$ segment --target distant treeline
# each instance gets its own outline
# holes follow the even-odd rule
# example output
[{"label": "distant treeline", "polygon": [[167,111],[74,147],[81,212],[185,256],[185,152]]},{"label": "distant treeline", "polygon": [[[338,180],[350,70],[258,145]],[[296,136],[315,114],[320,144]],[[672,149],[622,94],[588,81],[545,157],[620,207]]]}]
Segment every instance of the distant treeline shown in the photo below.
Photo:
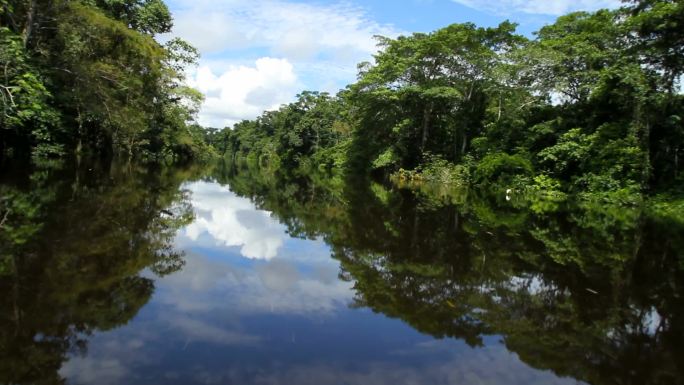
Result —
[{"label": "distant treeline", "polygon": [[431,33],[379,39],[380,50],[372,63],[360,63],[358,81],[334,96],[323,93],[303,92],[297,101],[253,120],[240,122],[234,128],[209,132],[210,142],[229,158],[259,163],[262,167],[382,174],[412,181],[432,180],[444,183],[503,186],[597,196],[629,201],[645,192],[662,191],[684,185],[682,156],[684,152],[684,98],[679,87],[684,68],[684,2],[668,0],[632,0],[621,9],[571,13],[538,31],[532,41],[516,33],[516,25],[506,21],[495,28],[480,28],[472,24],[455,24]]},{"label": "distant treeline", "polygon": [[200,93],[183,85],[183,68],[197,61],[198,52],[186,42],[176,39],[162,45],[153,38],[157,34],[169,32],[172,26],[172,16],[162,0],[0,0],[0,157],[29,157],[40,159],[58,157],[72,153],[107,154],[121,153],[151,159],[197,158],[211,153],[211,148],[205,144],[201,128],[192,122],[203,97]]}]

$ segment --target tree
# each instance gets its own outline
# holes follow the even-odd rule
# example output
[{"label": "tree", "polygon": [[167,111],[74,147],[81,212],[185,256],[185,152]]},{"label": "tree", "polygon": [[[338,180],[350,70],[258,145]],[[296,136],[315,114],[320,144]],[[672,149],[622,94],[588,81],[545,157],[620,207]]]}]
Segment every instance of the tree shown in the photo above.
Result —
[{"label": "tree", "polygon": [[27,153],[32,148],[34,155],[57,156],[69,151],[107,154],[122,153],[130,157],[136,152],[149,159],[198,157],[202,154],[211,154],[203,140],[203,135],[194,135],[188,127],[194,123],[201,98],[199,93],[183,85],[185,68],[197,62],[198,51],[183,40],[174,39],[163,46],[153,39],[154,34],[169,32],[172,25],[171,14],[161,0],[90,0],[68,1],[11,0],[0,3],[0,37],[4,43],[0,57],[6,70],[0,93],[6,129],[11,130],[12,137],[3,136],[3,153],[10,149],[18,155]]},{"label": "tree", "polygon": [[639,39],[636,47],[641,60],[645,63],[655,66],[664,73],[664,87],[670,92],[674,92],[677,82],[684,73],[684,5],[681,1],[673,0],[623,0],[629,5],[628,10],[631,16],[628,21],[629,26],[638,33]]},{"label": "tree", "polygon": [[[358,81],[339,93],[336,104],[310,93],[301,94],[298,101],[249,123],[240,124],[232,140],[243,157],[261,161],[268,158],[288,169],[297,168],[308,159],[320,163],[323,169],[343,169],[350,173],[383,175],[418,183],[432,182],[545,191],[554,186],[551,194],[577,193],[587,199],[603,199],[633,204],[639,201],[643,193],[676,187],[682,179],[684,148],[684,96],[674,93],[675,80],[681,76],[681,2],[658,0],[631,1],[631,8],[570,13],[541,28],[533,41],[515,34],[515,25],[505,22],[494,28],[479,28],[470,23],[452,25],[430,33],[418,33],[394,39],[379,37],[379,50],[372,63],[360,63]],[[342,142],[336,135],[335,123],[351,134]],[[328,115],[328,106],[336,110]]]},{"label": "tree", "polygon": [[[409,37],[401,37],[396,40],[381,38],[380,43],[382,50],[375,58],[375,63],[361,66],[360,81],[352,87],[351,100],[356,103],[360,119],[360,126],[356,133],[362,136],[360,142],[385,139],[375,156],[381,153],[392,154],[393,164],[377,163],[383,166],[415,167],[424,153],[430,151],[444,156],[451,160],[460,160],[466,153],[471,139],[481,133],[485,124],[485,114],[494,91],[501,87],[495,74],[495,69],[504,56],[508,54],[524,41],[522,37],[514,35],[515,25],[505,22],[495,28],[478,28],[471,24],[455,24],[430,34],[415,34]],[[379,117],[384,112],[387,117]]]},{"label": "tree", "polygon": [[173,25],[172,16],[166,4],[161,0],[89,0],[89,4],[95,5],[105,11],[108,16],[122,22],[132,29],[147,34],[152,35],[170,32]]}]

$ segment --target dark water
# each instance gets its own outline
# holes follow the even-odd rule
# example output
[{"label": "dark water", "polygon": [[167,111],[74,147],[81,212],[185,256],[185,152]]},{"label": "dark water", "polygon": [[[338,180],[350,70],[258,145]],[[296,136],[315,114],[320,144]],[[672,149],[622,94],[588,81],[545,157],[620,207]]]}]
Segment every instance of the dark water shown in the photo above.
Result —
[{"label": "dark water", "polygon": [[141,166],[92,164],[86,167],[45,170],[6,169],[0,175],[0,384],[487,384],[684,384],[684,220],[639,208],[621,208],[599,203],[568,207],[467,193],[443,196],[367,182],[289,178],[246,170],[238,172],[224,168],[146,168]]}]

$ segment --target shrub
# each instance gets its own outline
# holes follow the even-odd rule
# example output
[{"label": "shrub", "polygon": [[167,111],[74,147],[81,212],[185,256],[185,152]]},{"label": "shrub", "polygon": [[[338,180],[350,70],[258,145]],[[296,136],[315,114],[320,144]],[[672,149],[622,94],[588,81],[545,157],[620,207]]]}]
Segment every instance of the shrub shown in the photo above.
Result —
[{"label": "shrub", "polygon": [[490,183],[494,183],[498,184],[505,183],[509,183],[517,176],[531,176],[533,173],[533,166],[529,159],[520,154],[512,155],[504,153],[490,154],[481,160],[475,168],[474,176],[474,180],[477,184]]}]

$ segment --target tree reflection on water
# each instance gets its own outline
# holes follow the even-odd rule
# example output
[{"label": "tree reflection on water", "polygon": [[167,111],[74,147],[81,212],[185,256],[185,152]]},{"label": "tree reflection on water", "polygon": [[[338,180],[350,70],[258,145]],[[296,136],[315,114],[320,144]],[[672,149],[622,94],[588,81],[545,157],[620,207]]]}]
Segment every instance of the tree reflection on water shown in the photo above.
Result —
[{"label": "tree reflection on water", "polygon": [[189,176],[190,170],[157,170],[120,165],[91,165],[91,169],[61,170],[34,170],[28,178],[3,180],[0,186],[0,210],[6,218],[0,230],[0,329],[0,383],[60,383],[59,370],[69,353],[87,351],[87,341],[92,332],[109,330],[126,323],[149,301],[154,290],[154,281],[140,274],[146,268],[159,276],[173,273],[183,267],[183,254],[173,250],[172,243],[176,230],[192,221],[193,213],[180,184]]},{"label": "tree reflection on water", "polygon": [[548,205],[533,199],[507,201],[502,197],[480,196],[470,191],[443,197],[366,182],[358,183],[334,179],[318,184],[307,179],[267,175],[245,168],[238,171],[226,169],[222,179],[238,193],[250,197],[263,208],[273,212],[292,234],[308,238],[323,237],[333,248],[333,257],[341,262],[340,278],[353,282],[356,294],[353,306],[364,307],[404,321],[420,331],[438,338],[458,338],[477,348],[487,335],[500,335],[505,346],[530,366],[593,384],[674,384],[684,379],[684,329],[684,268],[684,223],[675,216],[659,216],[647,207],[615,207],[598,203]]}]

